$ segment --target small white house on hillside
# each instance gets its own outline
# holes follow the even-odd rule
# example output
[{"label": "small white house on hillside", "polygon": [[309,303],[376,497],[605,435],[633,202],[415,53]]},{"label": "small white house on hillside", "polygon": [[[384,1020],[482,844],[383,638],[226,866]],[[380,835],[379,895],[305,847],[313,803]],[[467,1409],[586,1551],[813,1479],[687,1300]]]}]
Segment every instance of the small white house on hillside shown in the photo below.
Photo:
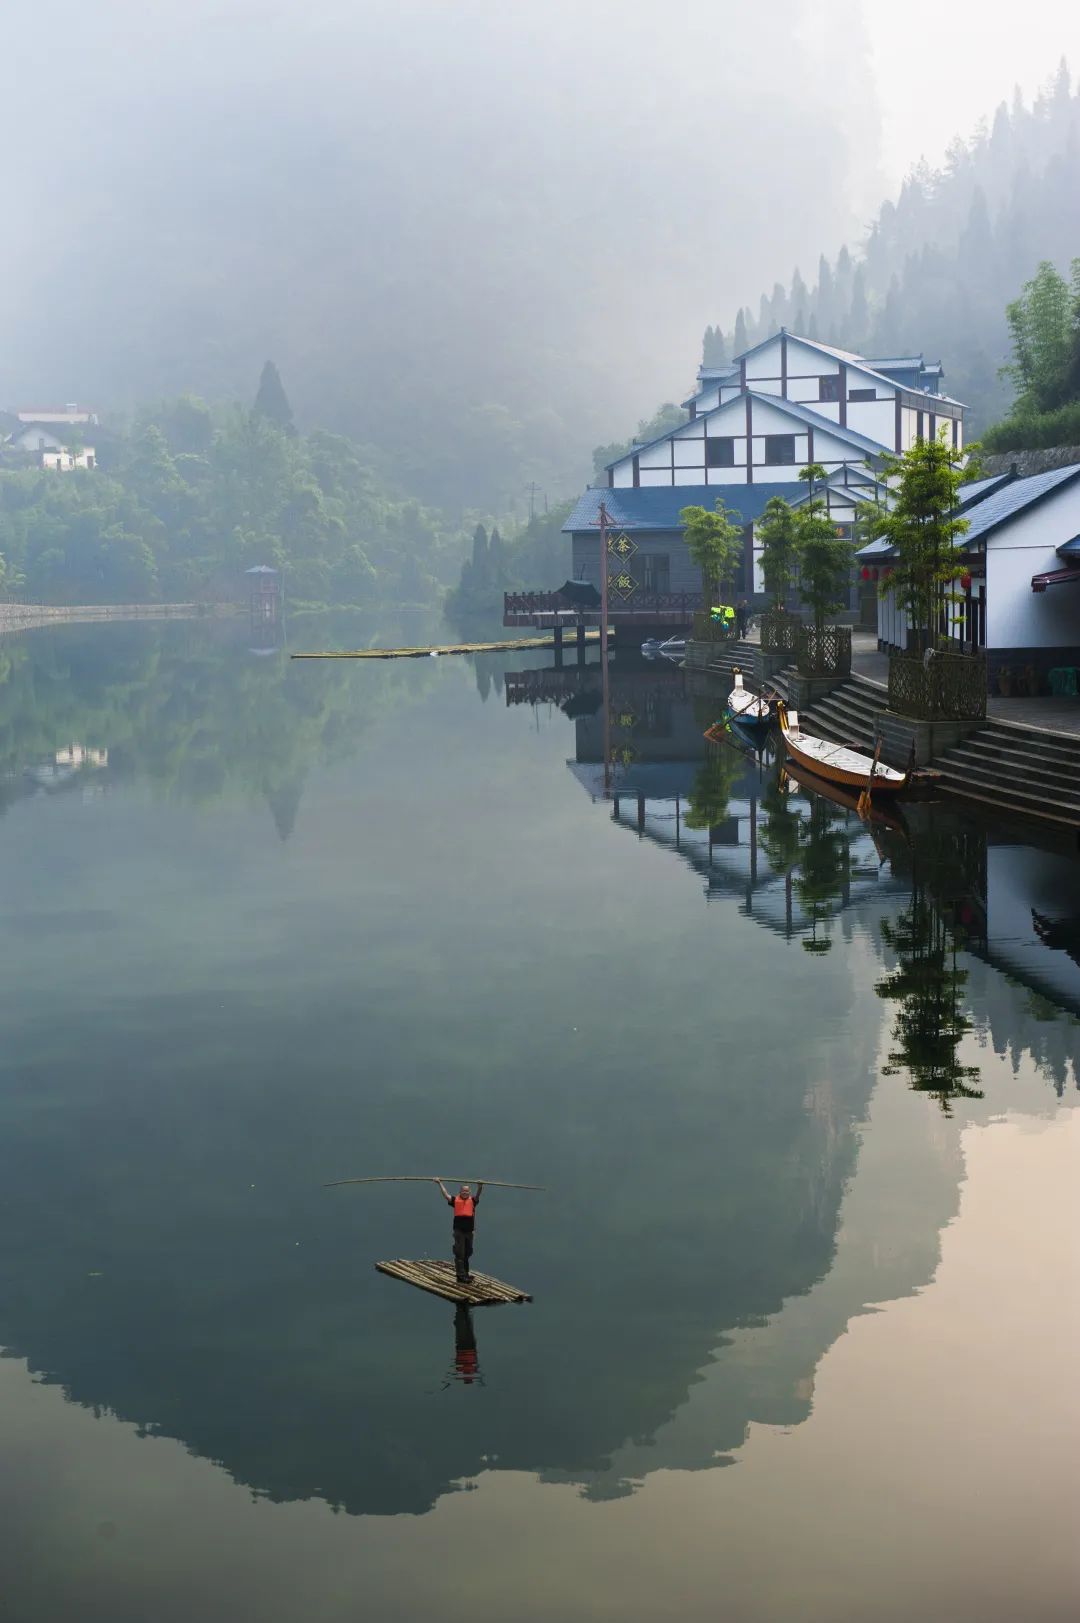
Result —
[{"label": "small white house on hillside", "polygon": [[[46,408],[38,410],[20,410],[14,414],[19,425],[6,440],[7,448],[38,457],[40,466],[57,471],[68,471],[76,468],[91,469],[97,464],[94,447],[85,443],[88,432],[97,422],[97,415],[72,403],[63,408]],[[72,429],[79,429],[80,449],[72,451],[68,443],[72,437]]]}]

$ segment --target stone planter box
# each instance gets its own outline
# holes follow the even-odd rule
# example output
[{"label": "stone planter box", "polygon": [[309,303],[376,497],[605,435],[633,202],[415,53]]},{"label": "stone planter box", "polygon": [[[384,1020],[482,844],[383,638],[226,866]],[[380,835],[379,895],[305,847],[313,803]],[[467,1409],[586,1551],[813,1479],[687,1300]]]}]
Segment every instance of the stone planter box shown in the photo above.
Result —
[{"label": "stone planter box", "polygon": [[986,715],[987,687],[987,665],[985,655],[965,655],[949,653],[932,653],[929,658],[907,654],[893,654],[889,662],[888,704],[892,714],[929,722],[982,720]]},{"label": "stone planter box", "polygon": [[842,679],[851,673],[851,626],[828,625],[819,631],[813,626],[798,624],[795,641],[796,661],[800,674],[810,677]]}]

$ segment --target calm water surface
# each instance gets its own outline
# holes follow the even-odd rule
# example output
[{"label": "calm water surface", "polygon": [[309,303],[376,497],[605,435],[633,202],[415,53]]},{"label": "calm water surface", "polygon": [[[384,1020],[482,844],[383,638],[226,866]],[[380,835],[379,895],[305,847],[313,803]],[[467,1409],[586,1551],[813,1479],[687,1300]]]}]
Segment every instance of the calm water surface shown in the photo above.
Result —
[{"label": "calm water surface", "polygon": [[[679,672],[616,660],[606,725],[596,672],[551,671],[549,653],[389,664],[297,664],[227,626],[50,628],[0,647],[0,1067],[0,1436],[4,1617],[20,1623],[84,1620],[501,1619],[1066,1619],[1080,1602],[1075,1512],[1077,1446],[1080,864],[934,806],[870,828],[732,748],[707,752],[700,734],[716,709]],[[422,1184],[325,1190],[325,1180],[368,1173],[439,1173],[544,1183],[547,1195],[488,1192],[479,1213],[477,1265],[534,1293],[533,1304],[466,1315],[374,1272],[376,1258],[449,1254],[446,1209]],[[290,629],[294,645],[356,642],[349,626],[318,621]]]}]

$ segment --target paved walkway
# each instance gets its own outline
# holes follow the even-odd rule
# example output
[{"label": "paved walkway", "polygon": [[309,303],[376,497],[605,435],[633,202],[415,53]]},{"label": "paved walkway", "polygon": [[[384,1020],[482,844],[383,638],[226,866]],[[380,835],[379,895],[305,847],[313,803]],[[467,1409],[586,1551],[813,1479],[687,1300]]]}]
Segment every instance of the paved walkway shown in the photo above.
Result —
[{"label": "paved walkway", "polygon": [[[988,716],[993,720],[1014,723],[1080,737],[1080,698],[1057,698],[1050,696],[1004,698],[998,695],[990,695],[987,704]],[[852,671],[886,688],[888,683],[888,655],[879,651],[875,633],[856,629],[852,633]]]}]

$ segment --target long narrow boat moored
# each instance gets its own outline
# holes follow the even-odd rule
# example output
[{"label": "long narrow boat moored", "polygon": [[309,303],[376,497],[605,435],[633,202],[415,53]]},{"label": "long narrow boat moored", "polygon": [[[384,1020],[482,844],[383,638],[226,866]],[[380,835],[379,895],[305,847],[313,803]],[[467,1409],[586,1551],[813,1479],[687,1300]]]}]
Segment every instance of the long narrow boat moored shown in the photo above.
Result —
[{"label": "long narrow boat moored", "polygon": [[778,703],[778,718],[786,750],[791,758],[817,777],[851,788],[868,790],[875,794],[900,792],[910,786],[911,771],[901,772],[860,751],[802,732],[796,711],[789,711],[783,703]]}]

